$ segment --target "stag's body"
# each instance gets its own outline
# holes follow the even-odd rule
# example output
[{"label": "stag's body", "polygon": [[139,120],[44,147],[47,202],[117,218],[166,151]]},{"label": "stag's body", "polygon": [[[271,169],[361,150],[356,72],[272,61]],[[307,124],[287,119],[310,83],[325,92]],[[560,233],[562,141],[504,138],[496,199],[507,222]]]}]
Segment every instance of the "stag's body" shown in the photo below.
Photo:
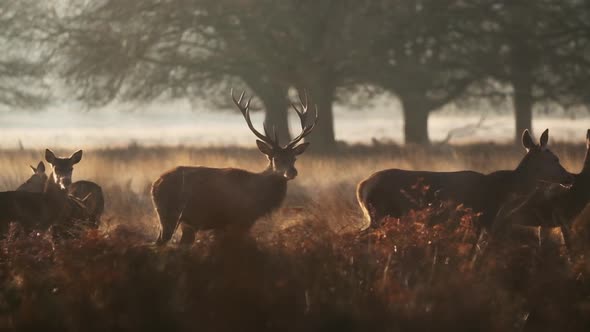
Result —
[{"label": "stag's body", "polygon": [[301,100],[301,110],[293,105],[301,120],[302,132],[284,147],[280,146],[276,134],[273,139],[266,127],[264,136],[252,126],[249,114],[250,101],[242,103],[244,92],[238,100],[232,97],[236,105],[242,113],[250,130],[258,137],[257,144],[260,151],[268,157],[269,165],[262,173],[253,173],[242,169],[197,167],[177,167],[165,173],[153,183],[152,190],[153,202],[159,217],[161,230],[157,243],[164,244],[170,240],[179,224],[182,225],[182,234],[181,243],[192,243],[197,230],[210,230],[223,231],[236,239],[244,237],[259,218],[270,213],[281,206],[286,194],[287,182],[298,175],[294,165],[297,156],[304,152],[309,143],[296,144],[312,131],[317,121],[317,109],[314,124],[307,125],[307,101]]},{"label": "stag's body", "polygon": [[236,233],[243,233],[248,231],[259,218],[272,212],[280,206],[286,194],[287,186],[287,179],[282,176],[271,172],[253,173],[244,170],[231,168],[221,169],[202,167],[178,167],[165,173],[153,183],[152,194],[153,200],[162,225],[162,235],[164,239],[170,238],[179,222],[194,229],[183,229],[183,238],[189,239],[191,234],[185,235],[184,232],[191,232],[195,230],[216,230],[220,229]]},{"label": "stag's body", "polygon": [[[411,171],[396,169],[385,170],[376,173],[360,183],[357,188],[357,199],[363,211],[371,226],[375,227],[382,218],[389,216],[398,218],[406,214],[411,210],[423,207],[416,203],[411,194],[417,184],[422,184],[428,188],[425,197],[417,197],[424,202],[430,203],[437,199],[454,201],[482,214],[479,220],[478,227],[489,228],[492,224],[497,213],[505,200],[517,193],[527,193],[540,180],[547,180],[564,183],[571,181],[571,175],[565,171],[553,154],[544,147],[548,139],[548,131],[544,133],[541,140],[541,146],[534,145],[527,130],[523,136],[523,143],[529,151],[515,170],[507,170],[497,171],[486,175],[481,173],[470,171],[440,172]],[[550,171],[537,173],[531,171],[538,163],[551,163]]]}]

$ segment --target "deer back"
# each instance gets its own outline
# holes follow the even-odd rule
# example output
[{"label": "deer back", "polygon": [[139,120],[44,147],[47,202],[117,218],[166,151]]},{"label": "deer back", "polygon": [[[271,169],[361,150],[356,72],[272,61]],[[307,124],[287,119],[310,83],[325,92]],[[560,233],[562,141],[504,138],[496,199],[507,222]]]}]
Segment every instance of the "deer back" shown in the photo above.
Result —
[{"label": "deer back", "polygon": [[[249,222],[279,207],[286,194],[287,179],[277,174],[260,174],[238,169],[221,169],[202,167],[177,167],[161,176],[153,185],[152,192],[154,199],[163,208],[173,210],[188,219],[198,220],[203,223],[207,223],[208,228],[220,228],[225,226],[229,223]],[[209,223],[217,223],[210,226]]]}]

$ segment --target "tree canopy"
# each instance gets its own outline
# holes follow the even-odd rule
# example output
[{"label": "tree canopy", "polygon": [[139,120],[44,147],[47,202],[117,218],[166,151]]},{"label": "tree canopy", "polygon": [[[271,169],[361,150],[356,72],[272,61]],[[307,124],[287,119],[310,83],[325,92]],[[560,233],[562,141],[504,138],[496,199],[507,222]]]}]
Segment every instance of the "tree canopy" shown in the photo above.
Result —
[{"label": "tree canopy", "polygon": [[311,138],[319,149],[330,150],[335,144],[333,105],[347,93],[360,87],[377,86],[397,96],[403,109],[406,142],[428,144],[428,117],[430,113],[466,97],[493,95],[501,88],[512,92],[517,132],[531,127],[532,111],[536,103],[550,101],[566,106],[588,103],[589,35],[590,5],[583,1],[529,0],[521,1],[497,0],[359,0],[285,0],[280,2],[268,0],[108,0],[94,1],[70,0],[47,4],[24,0],[4,4],[0,16],[0,41],[6,50],[0,58],[0,103],[8,105],[42,105],[47,99],[46,79],[63,80],[71,96],[90,105],[103,105],[114,100],[148,101],[160,98],[197,97],[229,106],[229,87],[246,87],[257,97],[256,108],[265,108],[265,121],[276,128],[283,142],[289,138],[287,114],[290,102],[289,90],[306,91],[318,107],[321,120]]}]

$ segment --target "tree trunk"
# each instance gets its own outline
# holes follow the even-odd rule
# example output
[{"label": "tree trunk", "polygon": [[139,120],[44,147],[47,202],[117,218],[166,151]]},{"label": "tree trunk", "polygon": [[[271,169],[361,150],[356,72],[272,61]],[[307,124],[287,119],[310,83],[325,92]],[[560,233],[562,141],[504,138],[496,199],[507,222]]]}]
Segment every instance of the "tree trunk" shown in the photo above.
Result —
[{"label": "tree trunk", "polygon": [[[538,55],[532,49],[527,40],[531,37],[520,29],[515,29],[510,46],[511,51],[510,56],[510,79],[513,89],[513,104],[515,115],[515,140],[516,144],[521,144],[522,132],[527,129],[532,132],[532,110],[534,102],[533,94],[533,84],[534,80],[533,73],[534,68]],[[516,18],[517,20],[523,18]]]},{"label": "tree trunk", "polygon": [[522,134],[525,129],[529,129],[532,135],[532,112],[534,103],[532,93],[532,83],[528,75],[520,73],[522,74],[518,77],[514,79],[512,83],[514,92],[513,101],[516,122],[515,143],[517,144],[521,144],[521,140]]},{"label": "tree trunk", "polygon": [[313,78],[309,80],[306,86],[302,86],[300,90],[303,98],[303,88],[307,91],[309,98],[309,111],[314,111],[314,107],[317,105],[319,120],[314,130],[306,139],[307,142],[312,142],[311,147],[314,151],[330,152],[335,150],[336,146],[334,127],[333,104],[335,96],[335,85],[328,79],[324,79],[314,76],[315,80]]},{"label": "tree trunk", "polygon": [[278,135],[280,144],[285,145],[290,141],[290,137],[288,122],[288,109],[289,105],[288,96],[288,85],[278,82],[264,81],[261,79],[252,79],[247,82],[264,105],[265,111],[265,117],[264,121],[269,130],[275,129]]},{"label": "tree trunk", "polygon": [[424,104],[424,103],[420,96],[399,96],[403,108],[404,122],[404,135],[406,144],[416,144],[427,145],[430,144],[428,132],[428,119],[430,111]]},{"label": "tree trunk", "polygon": [[288,109],[289,105],[288,98],[288,87],[277,84],[272,88],[258,94],[259,97],[262,101],[265,107],[265,123],[270,131],[274,127],[278,135],[280,144],[284,145],[289,142],[291,137],[289,132],[288,119]]}]

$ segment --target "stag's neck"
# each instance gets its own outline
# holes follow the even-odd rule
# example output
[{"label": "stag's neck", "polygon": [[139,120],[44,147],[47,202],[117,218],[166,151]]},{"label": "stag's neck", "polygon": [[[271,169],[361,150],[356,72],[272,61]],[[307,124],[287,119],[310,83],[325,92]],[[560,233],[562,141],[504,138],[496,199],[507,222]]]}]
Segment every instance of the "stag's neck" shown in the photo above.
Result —
[{"label": "stag's neck", "polygon": [[275,175],[275,173],[273,169],[272,170],[272,165],[269,164],[263,171],[258,174],[262,175],[267,176]]},{"label": "stag's neck", "polygon": [[279,208],[286,197],[288,180],[283,176],[274,172],[270,169],[267,169],[259,174],[265,181],[256,181],[256,188],[252,188],[259,196],[256,197],[264,204],[259,205],[263,208],[262,214],[271,212]]}]

